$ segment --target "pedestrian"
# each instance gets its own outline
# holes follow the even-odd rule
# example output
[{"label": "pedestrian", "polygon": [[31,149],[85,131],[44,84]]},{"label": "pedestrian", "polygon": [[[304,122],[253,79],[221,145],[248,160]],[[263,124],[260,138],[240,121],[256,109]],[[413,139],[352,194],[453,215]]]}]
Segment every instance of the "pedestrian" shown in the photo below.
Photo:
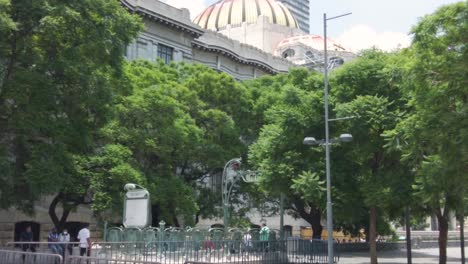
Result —
[{"label": "pedestrian", "polygon": [[63,243],[64,244],[61,244],[63,255],[64,259],[65,257],[65,250],[67,249],[69,253],[69,255],[72,255],[72,251],[73,249],[71,244],[70,243],[70,234],[69,234],[67,229],[65,227],[62,232],[59,236],[59,241]]},{"label": "pedestrian", "polygon": [[[33,241],[33,234],[32,230],[31,225],[26,225],[25,229],[20,235],[20,242],[32,242],[30,243],[32,244],[27,243],[23,243],[22,246],[22,248],[23,252],[27,252],[28,248],[31,252],[36,253],[35,244],[32,243]],[[22,257],[24,263],[25,260],[25,255],[24,253]]]},{"label": "pedestrian", "polygon": [[268,243],[269,239],[270,231],[266,223],[263,223],[260,232],[260,239],[262,246],[263,251],[268,251]]},{"label": "pedestrian", "polygon": [[252,237],[250,233],[248,232],[246,232],[243,236],[243,241],[246,248],[247,253],[248,252],[251,252],[252,248]]},{"label": "pedestrian", "polygon": [[56,228],[52,228],[52,229],[49,233],[48,237],[49,247],[51,250],[53,254],[57,254],[62,255],[62,249],[60,244],[58,244],[59,240],[59,235]]},{"label": "pedestrian", "polygon": [[90,256],[91,245],[90,234],[89,225],[87,222],[79,232],[77,237],[79,241],[80,252],[80,256],[84,256],[86,252],[87,257],[88,256]]}]

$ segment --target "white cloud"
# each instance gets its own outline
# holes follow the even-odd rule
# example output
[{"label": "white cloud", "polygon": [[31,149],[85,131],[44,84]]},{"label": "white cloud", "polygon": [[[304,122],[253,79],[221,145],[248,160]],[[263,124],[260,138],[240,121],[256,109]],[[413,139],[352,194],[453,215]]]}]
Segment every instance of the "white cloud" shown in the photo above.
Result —
[{"label": "white cloud", "polygon": [[206,7],[203,0],[165,0],[166,3],[177,8],[185,8],[189,9],[191,18],[193,19],[194,18],[203,11]]},{"label": "white cloud", "polygon": [[345,46],[355,52],[363,49],[370,48],[374,46],[378,48],[386,51],[390,51],[395,49],[400,48],[408,47],[411,42],[410,37],[406,34],[399,32],[378,32],[370,26],[366,25],[358,25],[353,27],[349,30],[343,33],[337,40]]}]

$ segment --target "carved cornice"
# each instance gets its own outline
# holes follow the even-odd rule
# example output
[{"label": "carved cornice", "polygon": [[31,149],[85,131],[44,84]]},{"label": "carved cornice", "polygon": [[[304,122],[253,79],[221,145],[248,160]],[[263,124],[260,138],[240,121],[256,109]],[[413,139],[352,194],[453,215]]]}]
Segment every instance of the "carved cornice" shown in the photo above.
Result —
[{"label": "carved cornice", "polygon": [[[156,22],[173,28],[177,30],[191,34],[195,38],[200,36],[205,32],[198,26],[190,21],[189,13],[185,14],[184,10],[175,8],[168,5],[162,2],[151,0],[121,0],[122,5],[134,13],[138,13],[142,17],[144,17]],[[179,16],[177,17],[171,17],[168,15]],[[169,10],[172,12],[163,12]],[[155,10],[159,8],[162,10]]]}]

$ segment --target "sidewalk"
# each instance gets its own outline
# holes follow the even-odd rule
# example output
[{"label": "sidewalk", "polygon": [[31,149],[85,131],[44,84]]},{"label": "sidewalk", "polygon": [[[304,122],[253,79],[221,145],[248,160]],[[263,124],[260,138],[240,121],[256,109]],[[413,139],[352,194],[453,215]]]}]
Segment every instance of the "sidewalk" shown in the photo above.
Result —
[{"label": "sidewalk", "polygon": [[[433,248],[429,249],[412,249],[412,262],[418,264],[434,264],[438,263],[438,248]],[[406,254],[405,249],[400,251],[394,251],[378,252],[378,264],[400,264],[407,263]],[[369,264],[369,256],[367,252],[358,252],[356,253],[342,253],[340,259],[339,264]],[[461,263],[461,257],[460,248],[452,247],[447,249],[447,263],[450,264]],[[468,248],[465,248],[465,251],[468,252]]]}]

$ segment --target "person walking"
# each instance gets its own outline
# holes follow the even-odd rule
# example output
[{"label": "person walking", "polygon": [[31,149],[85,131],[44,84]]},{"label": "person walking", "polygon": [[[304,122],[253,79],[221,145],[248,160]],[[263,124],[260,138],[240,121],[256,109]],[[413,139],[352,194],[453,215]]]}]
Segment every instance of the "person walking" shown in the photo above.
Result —
[{"label": "person walking", "polygon": [[252,250],[252,237],[250,233],[248,232],[246,232],[243,236],[243,241],[247,252],[251,252]]},{"label": "person walking", "polygon": [[266,223],[263,223],[260,232],[260,239],[262,246],[262,250],[264,251],[268,251],[268,243],[269,239],[270,231]]},{"label": "person walking", "polygon": [[[20,242],[29,242],[33,242],[33,234],[32,230],[31,225],[27,225],[25,228],[25,229],[20,235]],[[35,253],[36,252],[35,245],[32,243],[31,244],[27,243],[23,243],[22,246],[22,248],[23,252],[27,252],[28,248],[31,252]],[[23,263],[25,262],[25,255],[24,253],[22,257]]]},{"label": "person walking", "polygon": [[87,222],[82,229],[79,232],[77,237],[79,241],[80,252],[80,256],[84,256],[86,252],[87,257],[88,256],[90,256],[91,246],[90,234],[89,225]]},{"label": "person walking", "polygon": [[71,244],[70,243],[70,234],[69,234],[67,229],[66,228],[60,233],[59,237],[59,241],[63,243],[61,246],[63,254],[63,258],[65,258],[65,253],[67,248],[69,255],[72,255],[72,251],[73,249]]}]

